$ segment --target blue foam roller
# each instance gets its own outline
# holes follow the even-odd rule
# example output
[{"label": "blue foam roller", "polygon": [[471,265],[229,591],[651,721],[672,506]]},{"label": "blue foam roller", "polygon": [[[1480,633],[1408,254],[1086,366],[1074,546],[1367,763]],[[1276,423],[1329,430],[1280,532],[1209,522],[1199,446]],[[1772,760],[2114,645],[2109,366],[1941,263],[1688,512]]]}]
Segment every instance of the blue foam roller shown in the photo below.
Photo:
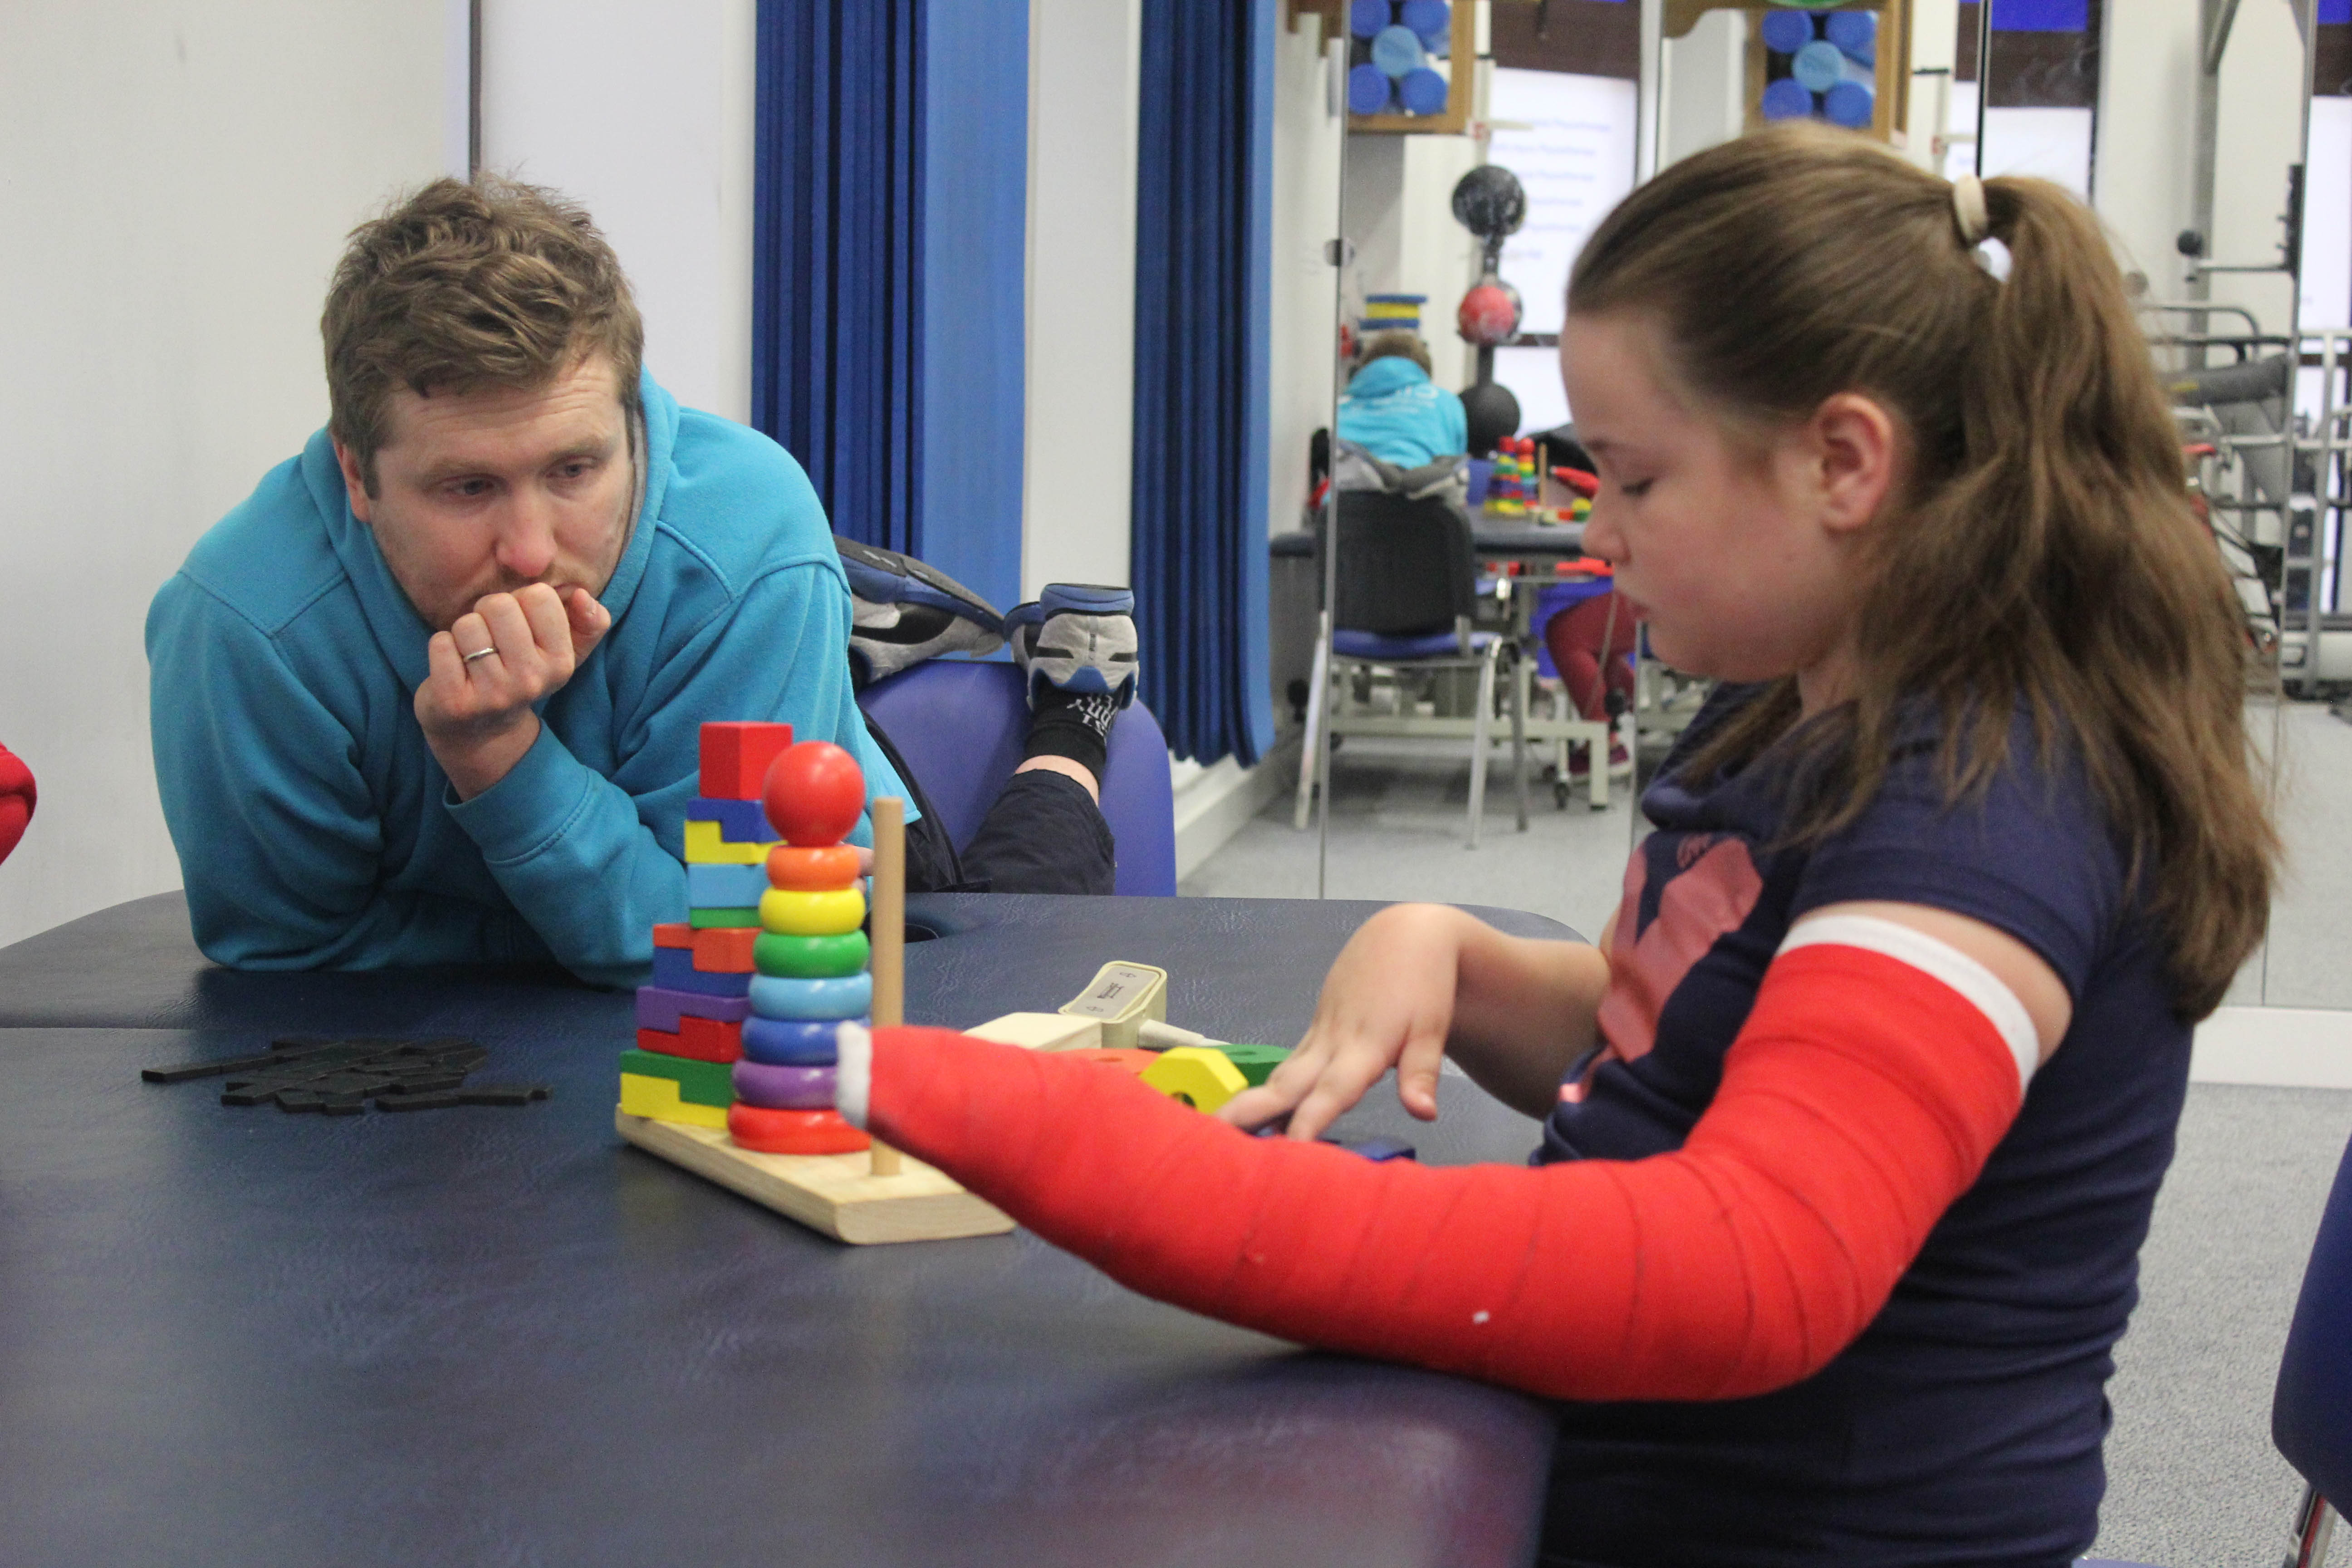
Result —
[{"label": "blue foam roller", "polygon": [[1878,19],[1873,12],[1832,12],[1826,19],[1825,37],[1850,58],[1864,65],[1874,65]]},{"label": "blue foam roller", "polygon": [[770,886],[764,865],[692,864],[687,867],[689,907],[696,909],[741,909],[756,907]]},{"label": "blue foam roller", "polygon": [[1769,121],[1806,118],[1812,115],[1816,107],[1812,93],[1792,78],[1783,78],[1768,84],[1762,96],[1760,107],[1763,118]]},{"label": "blue foam roller", "polygon": [[1424,65],[1424,52],[1419,37],[1408,27],[1395,26],[1383,28],[1371,41],[1370,64],[1391,79],[1399,79]]},{"label": "blue foam roller", "polygon": [[1450,46],[1451,7],[1444,0],[1405,0],[1399,10],[1398,22],[1415,33],[1429,51],[1443,58]]},{"label": "blue foam roller", "polygon": [[742,1026],[743,1058],[765,1065],[802,1067],[830,1066],[836,1062],[835,1036],[840,1021],[784,1021],[754,1016],[745,1020]]},{"label": "blue foam roller", "polygon": [[1388,108],[1392,89],[1391,79],[1374,65],[1364,64],[1352,67],[1349,74],[1348,95],[1350,113],[1368,115],[1381,113]]},{"label": "blue foam roller", "polygon": [[748,973],[721,973],[695,970],[690,949],[658,947],[655,948],[651,985],[669,991],[689,991],[715,996],[747,997],[751,975]]},{"label": "blue foam roller", "polygon": [[1392,8],[1388,0],[1352,0],[1349,9],[1349,32],[1357,38],[1371,38],[1393,21]]},{"label": "blue foam roller", "polygon": [[1449,84],[1444,77],[1430,68],[1423,68],[1408,73],[1399,83],[1399,97],[1406,112],[1423,116],[1442,113],[1446,109],[1449,94]]},{"label": "blue foam roller", "polygon": [[789,1020],[835,1020],[860,1016],[871,1010],[872,979],[868,972],[856,974],[819,979],[802,979],[761,975],[752,980],[749,994],[752,1011],[761,1017]]},{"label": "blue foam roller", "polygon": [[1812,17],[1796,11],[1777,10],[1767,13],[1761,19],[1759,30],[1761,38],[1768,48],[1784,54],[1792,54],[1815,39]]},{"label": "blue foam roller", "polygon": [[689,802],[684,816],[687,821],[715,821],[720,824],[720,838],[727,842],[767,843],[774,841],[778,836],[766,820],[761,802],[726,799],[697,798]]},{"label": "blue foam roller", "polygon": [[1874,94],[1869,87],[1848,79],[1836,84],[1823,97],[1823,113],[1832,122],[1847,128],[1864,129],[1871,125],[1874,112]]},{"label": "blue foam roller", "polygon": [[1844,79],[1845,57],[1834,45],[1823,40],[1815,40],[1795,52],[1791,65],[1791,75],[1806,90],[1815,93],[1826,92],[1830,88]]}]

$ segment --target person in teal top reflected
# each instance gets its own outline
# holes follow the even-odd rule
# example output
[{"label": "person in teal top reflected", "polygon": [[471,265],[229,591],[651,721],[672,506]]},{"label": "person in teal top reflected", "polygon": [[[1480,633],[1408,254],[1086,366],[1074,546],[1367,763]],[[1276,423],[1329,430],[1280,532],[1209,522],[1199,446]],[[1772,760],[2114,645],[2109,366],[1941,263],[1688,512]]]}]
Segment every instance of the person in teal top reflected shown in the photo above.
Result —
[{"label": "person in teal top reflected", "polygon": [[687,907],[681,821],[698,789],[698,728],[706,720],[772,720],[852,751],[874,795],[908,794],[862,723],[846,660],[851,596],[821,504],[798,464],[768,437],[678,405],[642,370],[642,325],[616,258],[583,210],[541,190],[488,178],[436,182],[352,235],[324,310],[331,423],[207,533],[152,602],[146,626],[155,767],[199,947],[217,963],[265,970],[552,960],[597,984],[635,984],[650,967],[650,926]]},{"label": "person in teal top reflected", "polygon": [[1370,334],[1360,345],[1354,372],[1338,407],[1337,436],[1402,468],[1413,469],[1444,457],[1462,457],[1467,449],[1466,415],[1459,395],[1433,384],[1428,348],[1416,332],[1394,330]]}]

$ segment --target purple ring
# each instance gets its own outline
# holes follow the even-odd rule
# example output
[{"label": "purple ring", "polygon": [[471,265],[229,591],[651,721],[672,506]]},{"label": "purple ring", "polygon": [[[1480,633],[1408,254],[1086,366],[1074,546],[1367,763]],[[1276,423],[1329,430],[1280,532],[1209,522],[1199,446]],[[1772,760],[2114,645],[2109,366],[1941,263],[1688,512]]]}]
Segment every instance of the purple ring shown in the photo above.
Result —
[{"label": "purple ring", "polygon": [[745,1103],[774,1110],[813,1110],[832,1108],[835,1101],[835,1068],[830,1066],[812,1067],[774,1066],[740,1058],[732,1067],[732,1084],[736,1096]]}]

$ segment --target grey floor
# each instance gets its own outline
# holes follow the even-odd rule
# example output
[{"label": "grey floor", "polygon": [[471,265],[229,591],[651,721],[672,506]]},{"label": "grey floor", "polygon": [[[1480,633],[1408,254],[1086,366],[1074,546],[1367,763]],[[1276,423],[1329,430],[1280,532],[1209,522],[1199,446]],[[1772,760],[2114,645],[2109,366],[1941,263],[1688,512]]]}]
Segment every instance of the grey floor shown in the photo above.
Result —
[{"label": "grey floor", "polygon": [[[2116,1422],[2105,1450],[2111,1479],[2097,1554],[2174,1568],[2275,1568],[2301,1485],[2268,1443],[2272,1382],[2319,1212],[2352,1128],[2352,1093],[2200,1085],[2192,1087],[2174,1163],[2143,1256],[2143,1297],[2109,1391]],[[1483,847],[1465,848],[1467,763],[1417,744],[1349,740],[1338,760],[1326,880],[1328,897],[1488,903],[1543,912],[1586,934],[1597,932],[1615,904],[1633,821],[1622,789],[1609,812],[1590,812],[1580,788],[1563,812],[1538,788],[1528,833],[1515,832],[1507,773],[1491,778]],[[2335,890],[2352,886],[2352,729],[2316,707],[2293,706],[2281,717],[2285,763],[2282,814],[2292,848],[2266,972],[2258,959],[2232,1000],[2287,1005],[2352,1006],[2352,965],[2344,963],[2352,915]],[[1318,834],[1293,833],[1286,795],[1182,883],[1185,896],[1315,896]]]}]

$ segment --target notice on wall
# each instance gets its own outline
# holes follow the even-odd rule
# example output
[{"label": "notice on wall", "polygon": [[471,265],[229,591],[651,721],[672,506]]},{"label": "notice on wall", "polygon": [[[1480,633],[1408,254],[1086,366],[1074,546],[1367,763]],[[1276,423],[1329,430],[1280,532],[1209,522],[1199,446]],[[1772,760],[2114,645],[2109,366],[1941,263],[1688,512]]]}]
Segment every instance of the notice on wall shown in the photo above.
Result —
[{"label": "notice on wall", "polygon": [[1524,226],[1505,243],[1500,273],[1523,296],[1525,332],[1551,333],[1559,331],[1568,273],[1591,230],[1633,186],[1637,87],[1632,80],[1500,67],[1494,72],[1488,110],[1495,127],[1486,160],[1512,170],[1528,192],[1528,210]]}]

